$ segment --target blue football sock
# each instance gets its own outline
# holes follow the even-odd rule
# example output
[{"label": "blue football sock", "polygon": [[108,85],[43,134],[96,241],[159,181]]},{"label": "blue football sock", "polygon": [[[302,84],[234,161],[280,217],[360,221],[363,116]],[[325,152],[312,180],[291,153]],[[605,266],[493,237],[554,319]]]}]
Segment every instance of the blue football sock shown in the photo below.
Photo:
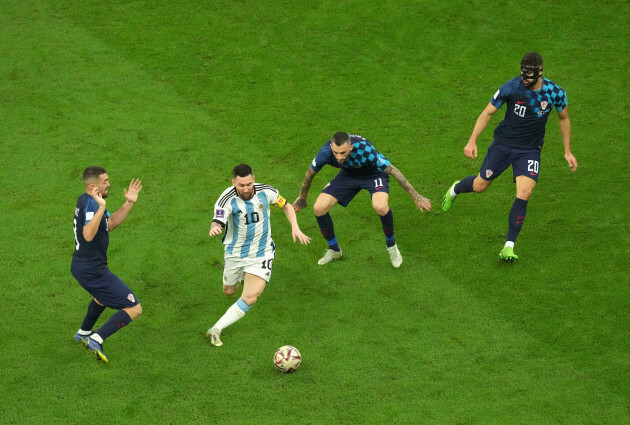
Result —
[{"label": "blue football sock", "polygon": [[93,327],[100,316],[106,307],[98,304],[93,298],[88,306],[86,315],[81,326],[81,330],[86,331],[92,331]]},{"label": "blue football sock", "polygon": [[324,214],[326,215],[320,216],[316,216],[317,222],[321,232],[328,244],[329,248],[336,251],[340,251],[340,249],[335,235],[333,222],[331,217],[329,213]]},{"label": "blue football sock", "polygon": [[104,340],[131,322],[132,320],[128,313],[124,310],[120,310],[110,317],[110,318],[104,325],[100,327],[96,333]]},{"label": "blue football sock", "polygon": [[476,177],[476,176],[472,175],[466,177],[456,184],[453,190],[457,194],[464,193],[473,192],[473,183]]},{"label": "blue football sock", "polygon": [[507,241],[515,242],[521,230],[526,214],[527,205],[528,201],[516,197],[509,214],[508,220],[509,222],[508,232],[506,240]]},{"label": "blue football sock", "polygon": [[386,245],[388,248],[394,246],[396,243],[394,233],[394,225],[393,214],[391,209],[389,209],[388,213],[383,216],[379,216],[382,223],[382,228],[386,238]]}]

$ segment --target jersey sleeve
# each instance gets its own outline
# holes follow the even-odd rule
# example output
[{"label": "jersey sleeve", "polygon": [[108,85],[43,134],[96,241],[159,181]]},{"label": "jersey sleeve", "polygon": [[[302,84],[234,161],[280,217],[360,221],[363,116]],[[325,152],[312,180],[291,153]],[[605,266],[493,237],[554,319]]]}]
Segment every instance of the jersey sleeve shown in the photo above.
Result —
[{"label": "jersey sleeve", "polygon": [[280,195],[279,191],[275,188],[271,186],[267,186],[264,190],[266,196],[270,205],[276,208],[282,208],[287,204],[286,198]]},{"label": "jersey sleeve", "polygon": [[[84,226],[88,224],[94,216],[94,214],[98,211],[99,207],[98,203],[90,196],[87,199],[83,208],[84,220]],[[104,215],[109,218],[110,214],[106,209]]]},{"label": "jersey sleeve", "polygon": [[216,222],[220,224],[224,227],[226,227],[229,214],[230,214],[229,206],[227,205],[222,208],[219,204],[222,198],[219,198],[215,204],[214,210],[214,214],[212,222]]},{"label": "jersey sleeve", "polygon": [[553,93],[554,99],[554,107],[555,105],[557,111],[559,112],[565,109],[568,105],[568,101],[566,93],[562,88],[558,87],[559,91]]},{"label": "jersey sleeve", "polygon": [[500,109],[507,100],[510,93],[509,87],[507,82],[501,86],[495,93],[493,97],[490,99],[490,103],[498,109]]},{"label": "jersey sleeve", "polygon": [[390,165],[390,161],[383,155],[379,152],[377,150],[376,166],[378,170],[382,172]]},{"label": "jersey sleeve", "polygon": [[330,164],[331,154],[332,156],[332,151],[330,147],[330,141],[328,141],[320,149],[315,157],[312,161],[311,165],[311,169],[316,172],[319,172],[326,164]]}]

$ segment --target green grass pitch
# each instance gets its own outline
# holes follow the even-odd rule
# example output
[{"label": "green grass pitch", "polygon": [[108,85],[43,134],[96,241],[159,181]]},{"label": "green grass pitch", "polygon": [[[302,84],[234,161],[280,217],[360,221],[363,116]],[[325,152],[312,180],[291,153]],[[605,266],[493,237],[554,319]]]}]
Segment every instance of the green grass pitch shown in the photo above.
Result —
[{"label": "green grass pitch", "polygon": [[[163,424],[630,424],[630,328],[628,154],[630,8],[627,1],[400,1],[147,1],[0,0],[0,342],[0,416],[5,424],[145,423]],[[305,171],[318,148],[337,130],[366,135],[434,205],[430,213],[420,213],[403,190],[392,181],[390,198],[403,265],[395,271],[389,262],[379,221],[365,194],[331,212],[345,258],[324,268],[315,264],[326,249],[310,207],[297,216],[303,231],[314,239],[310,247],[292,243],[284,214],[272,211],[277,254],[271,283],[247,316],[223,332],[223,348],[212,347],[203,335],[234,301],[221,293],[222,244],[207,234],[216,197],[229,185],[232,166],[243,161],[253,166],[258,181],[275,186],[291,202],[297,197]],[[441,197],[453,181],[477,172],[482,159],[468,160],[462,152],[476,119],[498,86],[517,74],[520,57],[530,49],[542,52],[546,76],[567,89],[572,127],[572,148],[580,167],[575,174],[566,167],[555,111],[549,120],[539,183],[529,204],[527,220],[515,248],[521,259],[516,265],[501,265],[496,257],[504,241],[514,190],[508,171],[484,194],[461,197],[447,215],[440,210]],[[111,234],[110,268],[132,287],[144,306],[142,317],[104,343],[110,365],[99,364],[73,338],[90,299],[70,275],[73,209],[82,189],[80,174],[87,165],[104,165],[112,182],[107,208],[115,211],[123,202],[123,189],[133,177],[144,181],[139,201],[122,227]],[[304,357],[295,374],[280,374],[271,364],[275,349],[287,343],[296,346]],[[334,171],[328,166],[316,177],[308,200],[311,205]],[[498,112],[479,141],[481,157],[504,113]]]}]

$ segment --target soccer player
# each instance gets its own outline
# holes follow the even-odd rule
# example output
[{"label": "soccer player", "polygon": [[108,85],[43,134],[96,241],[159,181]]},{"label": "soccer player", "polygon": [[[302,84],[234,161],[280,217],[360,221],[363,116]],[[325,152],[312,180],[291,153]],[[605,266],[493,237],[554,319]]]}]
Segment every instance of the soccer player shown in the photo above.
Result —
[{"label": "soccer player", "polygon": [[373,208],[380,217],[387,247],[394,268],[399,268],[403,260],[395,240],[393,214],[388,204],[389,192],[389,176],[391,175],[407,192],[421,211],[430,211],[431,205],[430,200],[418,194],[414,188],[397,168],[390,164],[389,160],[374,148],[370,141],[360,135],[350,135],[344,132],[338,132],[323,145],[312,162],[306,173],[300,194],[293,204],[295,211],[299,213],[307,204],[307,196],[314,176],[327,164],[340,169],[338,173],[325,187],[319,195],[314,205],[314,212],[321,232],[328,244],[328,249],[323,257],[317,262],[320,266],[341,258],[342,253],[337,240],[329,210],[338,203],[346,207],[358,192],[364,188],[370,193]]},{"label": "soccer player", "polygon": [[[110,183],[108,175],[103,167],[91,166],[84,169],[83,178],[85,193],[78,197],[74,217],[75,248],[71,266],[71,272],[80,285],[94,297],[88,306],[87,312],[80,328],[75,336],[75,340],[81,342],[94,353],[97,359],[107,363],[108,360],[103,351],[103,341],[127,325],[142,313],[141,305],[133,292],[123,281],[109,270],[107,263],[107,252],[109,241],[109,232],[115,229],[124,222],[136,201],[142,186],[140,180],[132,179],[129,186],[129,190],[123,189],[126,202],[112,215],[106,208],[106,200]],[[94,333],[93,329],[94,325],[107,306],[118,311]]]},{"label": "soccer player", "polygon": [[506,103],[506,112],[503,120],[494,130],[494,138],[483,161],[478,175],[472,175],[454,183],[443,197],[442,207],[445,212],[450,210],[458,194],[473,192],[480,193],[486,190],[497,177],[511,165],[516,186],[516,196],[508,217],[508,232],[504,247],[499,254],[499,259],[508,262],[516,262],[519,258],[514,252],[514,244],[524,222],[528,201],[537,182],[540,170],[541,150],[544,142],[545,128],[551,110],[555,107],[559,118],[559,126],[564,148],[564,156],[571,170],[576,171],[578,164],[570,148],[570,122],[567,106],[567,97],[564,89],[548,79],[542,77],[543,67],[543,58],[538,52],[529,52],[521,59],[521,76],[514,77],[499,88],[477,120],[469,140],[464,149],[465,156],[473,159],[477,157],[477,140],[488,124],[493,114]]},{"label": "soccer player", "polygon": [[270,206],[282,209],[291,225],[293,241],[297,238],[303,244],[310,244],[310,238],[303,234],[298,225],[296,215],[293,209],[273,186],[255,183],[254,173],[248,164],[239,164],[233,170],[232,186],[226,189],[217,200],[209,233],[211,237],[220,235],[226,229],[223,241],[225,247],[223,277],[223,292],[230,297],[236,292],[239,282],[244,282],[241,296],[205,334],[215,346],[222,346],[220,336],[223,329],[244,317],[262,293],[272,273],[272,263],[275,256],[275,244],[272,238],[270,222]]}]

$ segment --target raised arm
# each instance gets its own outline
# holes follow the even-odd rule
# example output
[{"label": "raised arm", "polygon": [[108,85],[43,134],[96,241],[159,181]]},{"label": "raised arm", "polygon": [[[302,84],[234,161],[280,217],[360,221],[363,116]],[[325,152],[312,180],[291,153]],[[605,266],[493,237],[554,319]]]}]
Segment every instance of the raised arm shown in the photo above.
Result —
[{"label": "raised arm", "polygon": [[422,211],[426,210],[427,211],[431,211],[431,203],[429,199],[423,196],[418,194],[411,184],[397,168],[390,163],[384,172],[392,176],[411,197],[418,208]]},{"label": "raised arm", "polygon": [[139,191],[142,189],[141,181],[138,179],[132,179],[129,186],[129,190],[124,189],[124,194],[126,201],[115,213],[111,214],[108,224],[108,230],[111,231],[118,227],[127,217],[133,206],[137,200]]},{"label": "raised arm", "polygon": [[312,183],[314,176],[318,173],[309,167],[306,173],[303,181],[301,190],[299,195],[292,205],[295,212],[300,212],[303,208],[307,206],[307,196]]}]

